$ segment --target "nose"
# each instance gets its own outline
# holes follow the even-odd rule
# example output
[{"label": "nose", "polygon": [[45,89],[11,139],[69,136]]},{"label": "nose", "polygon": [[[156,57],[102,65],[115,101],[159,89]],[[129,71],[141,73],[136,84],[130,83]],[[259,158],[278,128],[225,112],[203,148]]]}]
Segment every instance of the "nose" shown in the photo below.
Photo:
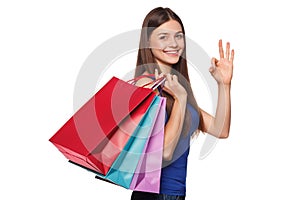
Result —
[{"label": "nose", "polygon": [[176,48],[178,45],[177,41],[176,41],[175,37],[170,37],[169,46],[170,47]]}]

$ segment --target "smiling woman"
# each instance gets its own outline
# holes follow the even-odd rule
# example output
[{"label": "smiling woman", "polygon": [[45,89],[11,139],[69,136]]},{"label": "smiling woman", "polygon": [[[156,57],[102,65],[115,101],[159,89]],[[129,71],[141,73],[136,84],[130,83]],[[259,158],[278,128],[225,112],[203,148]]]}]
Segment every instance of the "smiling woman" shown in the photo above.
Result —
[{"label": "smiling woman", "polygon": [[159,194],[134,191],[131,197],[132,200],[158,200],[162,199],[166,200],[174,199],[185,200],[186,190],[187,160],[188,160],[190,140],[192,135],[201,131],[212,135],[219,138],[227,138],[229,134],[231,106],[230,99],[230,88],[233,69],[233,63],[234,51],[230,49],[230,44],[226,43],[226,50],[224,54],[222,40],[219,41],[219,46],[220,60],[212,58],[212,65],[209,69],[211,74],[218,84],[218,103],[215,117],[211,115],[199,108],[194,96],[190,83],[187,65],[185,31],[181,19],[169,8],[158,7],[149,12],[145,18],[142,27],[140,42],[135,73],[135,77],[146,75],[146,78],[141,78],[136,84],[140,86],[144,85],[155,79],[165,76],[166,80],[161,95],[167,99],[166,111],[167,115],[165,121],[163,153],[163,166],[161,171],[160,190]]}]

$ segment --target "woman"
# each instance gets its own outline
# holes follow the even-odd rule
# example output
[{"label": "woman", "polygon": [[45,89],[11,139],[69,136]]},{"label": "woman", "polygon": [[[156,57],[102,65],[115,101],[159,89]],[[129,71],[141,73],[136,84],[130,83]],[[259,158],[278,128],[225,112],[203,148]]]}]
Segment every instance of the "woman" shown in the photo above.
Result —
[{"label": "woman", "polygon": [[133,191],[131,198],[132,200],[169,199],[185,199],[186,191],[186,181],[187,159],[189,152],[189,144],[191,135],[200,131],[207,133],[219,138],[227,138],[229,134],[231,109],[230,98],[230,88],[232,76],[234,51],[230,49],[230,43],[226,44],[225,56],[223,49],[221,39],[219,42],[219,47],[220,59],[211,58],[212,66],[208,69],[218,84],[218,103],[215,117],[212,116],[198,107],[190,85],[186,58],[185,35],[184,27],[180,19],[171,9],[167,8],[158,7],[149,12],[144,20],[141,33],[135,76],[148,75],[149,77],[143,78],[138,81],[136,85],[141,86],[165,75],[166,79],[163,89],[162,95],[167,98],[167,118],[165,126],[164,147],[163,155],[164,165],[162,169],[160,194]]}]

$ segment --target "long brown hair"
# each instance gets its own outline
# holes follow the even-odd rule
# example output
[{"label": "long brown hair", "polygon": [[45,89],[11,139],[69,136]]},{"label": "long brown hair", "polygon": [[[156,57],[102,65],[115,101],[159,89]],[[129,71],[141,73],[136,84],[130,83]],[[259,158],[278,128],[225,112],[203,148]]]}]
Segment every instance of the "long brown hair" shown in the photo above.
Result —
[{"label": "long brown hair", "polygon": [[[148,72],[149,74],[153,74],[156,67],[159,73],[161,73],[154,56],[149,45],[149,39],[154,29],[158,27],[164,23],[170,20],[176,20],[181,26],[183,34],[185,34],[184,26],[181,20],[177,14],[173,12],[170,8],[157,7],[149,12],[146,16],[143,22],[140,38],[140,42],[139,47],[135,72],[135,77],[141,76],[144,72]],[[186,40],[184,35],[184,40],[185,46],[179,60],[176,64],[172,65],[171,73],[178,76],[179,83],[186,89],[188,95],[187,98],[187,102],[195,108],[199,113],[197,103],[194,96],[190,85],[190,81],[188,73],[187,63],[186,56]],[[190,128],[191,121],[191,117],[190,112],[186,109],[183,127],[183,131],[184,135],[187,135]],[[168,116],[170,116],[174,101],[173,97],[167,93],[163,91],[162,94],[163,96],[167,97],[167,104],[166,108]],[[200,130],[200,122],[198,128]]]}]

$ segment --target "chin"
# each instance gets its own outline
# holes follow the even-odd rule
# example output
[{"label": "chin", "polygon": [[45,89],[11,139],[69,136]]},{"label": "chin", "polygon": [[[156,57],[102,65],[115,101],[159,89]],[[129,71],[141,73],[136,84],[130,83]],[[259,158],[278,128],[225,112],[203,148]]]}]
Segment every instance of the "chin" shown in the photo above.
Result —
[{"label": "chin", "polygon": [[165,62],[169,64],[173,65],[177,63],[178,63],[179,59],[179,57],[175,59],[166,59]]}]

